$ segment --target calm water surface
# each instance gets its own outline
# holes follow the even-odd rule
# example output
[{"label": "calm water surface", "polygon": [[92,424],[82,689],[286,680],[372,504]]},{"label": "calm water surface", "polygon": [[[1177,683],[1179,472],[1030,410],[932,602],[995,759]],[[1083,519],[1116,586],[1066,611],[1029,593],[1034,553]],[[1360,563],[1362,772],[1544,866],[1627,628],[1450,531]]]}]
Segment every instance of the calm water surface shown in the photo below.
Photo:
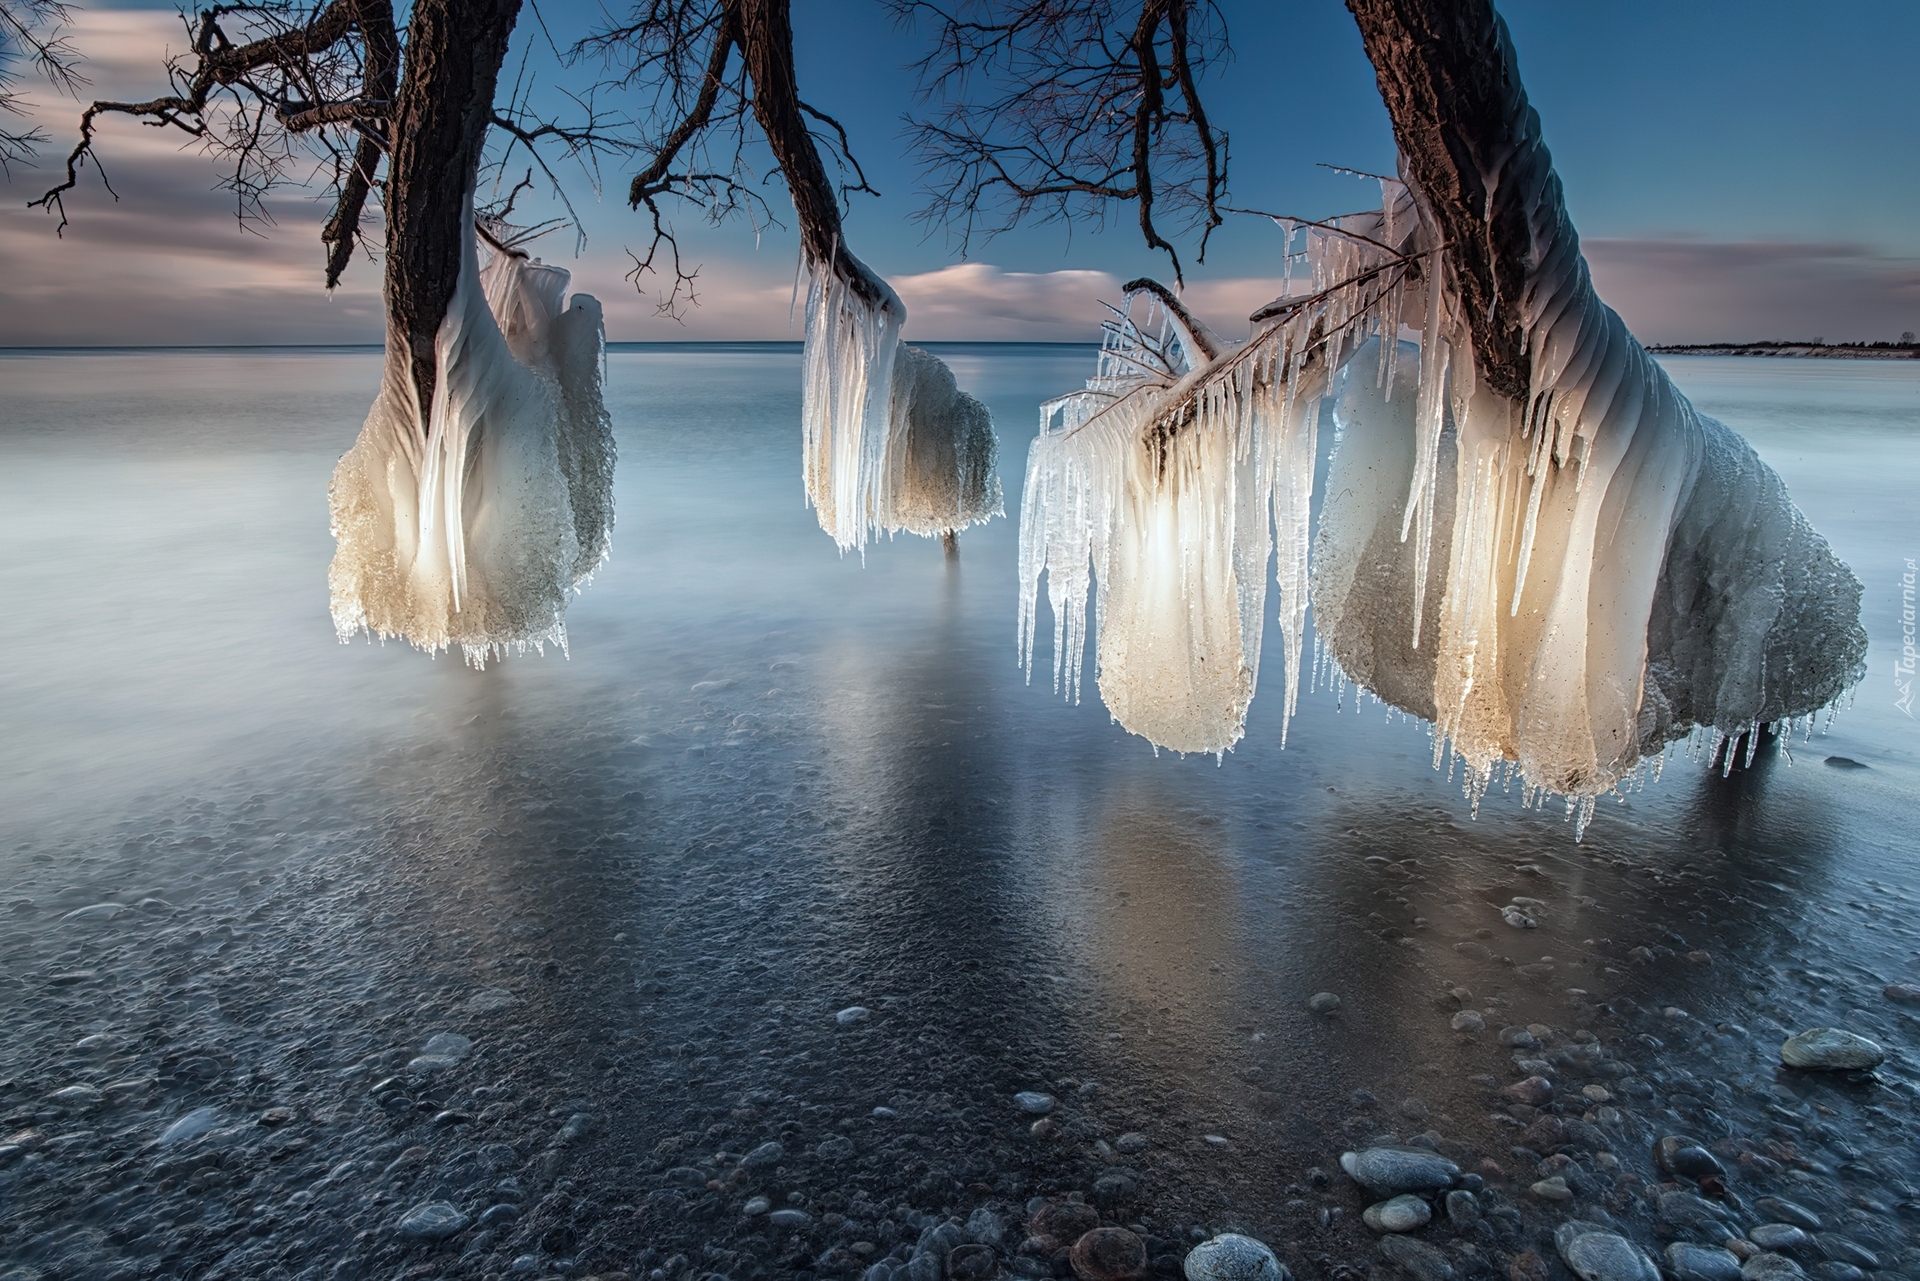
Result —
[{"label": "calm water surface", "polygon": [[[1768,1157],[1752,1186],[1817,1205],[1892,1261],[1907,1258],[1920,1026],[1880,988],[1919,977],[1919,725],[1894,705],[1903,573],[1920,548],[1913,526],[1920,364],[1673,358],[1667,366],[1696,403],[1746,434],[1865,583],[1870,675],[1827,734],[1725,782],[1678,756],[1654,787],[1601,809],[1580,846],[1562,816],[1495,794],[1472,820],[1454,782],[1432,770],[1426,729],[1365,702],[1309,695],[1281,753],[1276,645],[1241,748],[1223,761],[1171,757],[1025,680],[1014,662],[1016,504],[1037,402],[1085,377],[1087,348],[953,346],[941,352],[997,416],[1010,518],[964,534],[958,561],[911,537],[841,559],[801,501],[797,347],[620,349],[608,361],[620,456],[614,557],[569,613],[570,653],[511,659],[481,673],[392,644],[337,643],[326,611],[327,479],[378,383],[375,352],[0,353],[0,889],[0,1108],[33,1133],[0,1175],[0,1250],[52,1275],[490,1275],[592,1273],[839,1274],[906,1257],[929,1219],[989,1206],[1016,1226],[1029,1197],[1082,1192],[1166,1257],[1225,1226],[1259,1232],[1307,1277],[1378,1257],[1334,1162],[1343,1145],[1429,1133],[1524,1209],[1514,1234],[1442,1241],[1464,1272],[1549,1243],[1514,1137],[1527,1122],[1490,1091],[1520,1074],[1492,1030],[1509,1023],[1594,1034],[1646,1094],[1602,1125],[1623,1169],[1651,1181],[1650,1141],[1680,1128],[1757,1154],[1793,1113],[1803,1165]],[[1775,1051],[1786,1032],[1827,1021],[1880,1038],[1894,1057],[1873,1083],[1781,1076]],[[428,1246],[395,1235],[404,1211],[439,1198],[475,1218],[497,1200],[525,1211]],[[224,1163],[192,1199],[164,1127],[207,1106]],[[1659,1243],[1646,1197],[1594,1183],[1589,1209]],[[402,1070],[435,1031],[470,1037],[471,1055],[441,1072]],[[1028,1088],[1059,1100],[1039,1135],[1010,1098]],[[809,1217],[777,1228],[748,1204],[759,1195]],[[1529,898],[1539,929],[1509,930],[1498,909]],[[45,1101],[74,1083],[107,1091],[85,1107]],[[743,1167],[739,1156],[773,1140],[781,1162]],[[1485,1035],[1454,1030],[1461,1007],[1485,1013]],[[1341,996],[1337,1015],[1306,1011],[1320,990]]]}]

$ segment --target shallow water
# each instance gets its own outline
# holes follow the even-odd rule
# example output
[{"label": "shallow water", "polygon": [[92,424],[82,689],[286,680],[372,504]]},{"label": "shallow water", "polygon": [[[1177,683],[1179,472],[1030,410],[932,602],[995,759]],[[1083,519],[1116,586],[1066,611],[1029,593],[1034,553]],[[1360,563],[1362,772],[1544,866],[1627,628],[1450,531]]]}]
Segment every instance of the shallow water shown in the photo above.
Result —
[{"label": "shallow water", "polygon": [[[1895,1274],[1920,1268],[1910,1237],[1919,1025],[1880,988],[1920,977],[1914,917],[1918,735],[1893,690],[1920,427],[1920,364],[1672,358],[1681,387],[1749,438],[1865,583],[1870,675],[1829,733],[1727,781],[1678,756],[1655,786],[1601,810],[1579,846],[1563,816],[1494,794],[1474,820],[1420,727],[1368,703],[1309,695],[1281,754],[1276,651],[1241,748],[1223,761],[1155,755],[1089,704],[1067,707],[1014,665],[1014,520],[967,532],[957,562],[915,538],[839,559],[800,498],[797,348],[716,346],[615,351],[608,390],[621,447],[614,558],[570,612],[571,655],[515,658],[480,673],[394,645],[337,644],[326,613],[326,478],[372,397],[379,357],[367,351],[0,354],[0,824],[0,1108],[0,1220],[0,1255],[52,1277],[606,1274],[841,1275],[905,1251],[937,1219],[999,1206],[1010,1265],[1029,1198],[1081,1192],[1172,1260],[1200,1233],[1252,1230],[1306,1277],[1383,1263],[1335,1158],[1358,1141],[1428,1134],[1470,1171],[1485,1159],[1496,1228],[1427,1231],[1464,1276],[1551,1249],[1556,1219],[1606,1216],[1651,1248],[1671,1233],[1645,1194],[1653,1138],[1681,1131],[1717,1144],[1746,1201],[1770,1191],[1817,1208]],[[1084,376],[1086,349],[952,346],[942,352],[997,415],[1011,510],[1038,401]],[[1513,1151],[1534,1118],[1493,1091],[1550,1060],[1497,1043],[1498,1027],[1550,1028],[1561,1110],[1606,1140],[1573,1145],[1570,1206],[1528,1193],[1541,1171]],[[1836,1022],[1882,1041],[1893,1058],[1865,1083],[1782,1072],[1776,1052],[1788,1030]],[[475,1218],[495,1203],[521,1208],[432,1245],[401,1238],[401,1215],[436,1198]],[[473,1040],[458,1065],[406,1070],[437,1031]],[[212,1106],[207,1136],[155,1147],[167,1124]],[[1011,1101],[1026,1088],[1056,1097],[1050,1133]],[[1620,1082],[1612,1118],[1580,1099],[1581,1083]],[[797,1227],[745,1212],[755,1195],[809,1216]],[[1510,929],[1499,911],[1519,896],[1538,928]],[[1484,1013],[1485,1033],[1453,1030],[1461,1007]],[[1342,998],[1332,1016],[1305,1008],[1324,989]],[[777,1140],[779,1160],[738,1159]]]}]

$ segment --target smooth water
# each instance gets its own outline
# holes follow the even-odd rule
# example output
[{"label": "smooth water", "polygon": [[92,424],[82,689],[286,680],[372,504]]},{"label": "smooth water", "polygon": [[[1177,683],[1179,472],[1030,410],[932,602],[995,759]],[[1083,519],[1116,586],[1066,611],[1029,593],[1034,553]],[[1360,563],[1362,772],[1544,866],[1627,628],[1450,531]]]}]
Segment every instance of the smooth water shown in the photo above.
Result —
[{"label": "smooth water", "polygon": [[[1895,701],[1920,431],[1920,363],[1671,358],[1667,366],[1696,403],[1746,435],[1865,584],[1870,674],[1829,732],[1726,781],[1678,755],[1655,785],[1599,812],[1579,846],[1564,815],[1494,793],[1474,820],[1422,727],[1365,700],[1308,694],[1282,754],[1277,644],[1240,748],[1223,761],[1166,756],[1020,674],[1014,639],[1016,500],[1037,403],[1086,376],[1090,348],[953,345],[940,352],[997,417],[1010,518],[963,534],[957,561],[911,537],[842,559],[801,502],[797,347],[747,345],[623,348],[608,358],[620,458],[614,555],[569,613],[570,656],[516,657],[479,673],[396,644],[337,643],[326,610],[327,478],[375,391],[379,355],[361,351],[0,353],[0,1103],[15,1139],[0,1138],[0,1251],[53,1275],[390,1275],[423,1259],[449,1275],[599,1273],[838,1274],[909,1256],[927,1218],[999,1206],[1011,1255],[1029,1197],[1081,1192],[1172,1259],[1199,1233],[1238,1226],[1265,1236],[1307,1277],[1377,1257],[1335,1160],[1343,1144],[1427,1132],[1521,1206],[1514,1226],[1438,1238],[1465,1274],[1550,1245],[1551,1216],[1584,1208],[1661,1237],[1647,1198],[1574,1149],[1576,1207],[1528,1199],[1537,1172],[1510,1152],[1534,1116],[1491,1092],[1522,1072],[1492,1033],[1507,1022],[1593,1036],[1635,1086],[1599,1124],[1623,1173],[1651,1181],[1650,1140],[1688,1126],[1755,1183],[1826,1210],[1888,1259],[1920,1263],[1908,1238],[1920,1026],[1880,988],[1918,980],[1920,727]],[[1839,1023],[1883,1041],[1893,1059],[1866,1085],[1778,1072],[1786,1031]],[[473,1217],[496,1201],[522,1208],[432,1245],[396,1231],[409,1207],[441,1198]],[[475,1042],[458,1066],[405,1070],[435,1031]],[[152,1146],[167,1123],[213,1106],[216,1130],[192,1145]],[[1040,1130],[1010,1099],[1027,1088],[1059,1100]],[[1510,929],[1499,910],[1520,896],[1539,928]],[[1484,1012],[1486,1033],[1454,1030],[1460,1008]],[[808,1216],[773,1225],[752,1198]],[[1324,989],[1342,998],[1333,1016],[1305,1008]],[[740,1162],[774,1140],[780,1162]]]}]

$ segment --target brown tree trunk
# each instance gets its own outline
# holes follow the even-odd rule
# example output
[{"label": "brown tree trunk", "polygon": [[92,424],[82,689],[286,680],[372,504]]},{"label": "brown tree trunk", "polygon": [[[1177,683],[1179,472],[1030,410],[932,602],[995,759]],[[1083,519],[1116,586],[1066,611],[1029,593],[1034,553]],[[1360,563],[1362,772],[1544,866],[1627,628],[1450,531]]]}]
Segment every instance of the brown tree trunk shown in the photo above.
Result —
[{"label": "brown tree trunk", "polygon": [[740,45],[753,88],[754,115],[787,181],[800,226],[805,254],[810,263],[834,262],[837,270],[870,303],[882,301],[868,283],[866,272],[848,252],[842,233],[838,198],[808,128],[797,90],[789,0],[726,0],[736,19]]},{"label": "brown tree trunk", "polygon": [[493,107],[497,78],[522,0],[417,0],[410,15],[404,69],[392,118],[392,147],[384,202],[387,224],[385,291],[389,343],[404,343],[422,410],[429,410],[436,382],[435,339],[458,282],[462,261],[467,192],[475,176]]},{"label": "brown tree trunk", "polygon": [[1481,380],[1510,399],[1525,402],[1529,383],[1523,302],[1525,288],[1543,253],[1575,254],[1579,245],[1564,210],[1562,190],[1521,83],[1514,49],[1504,23],[1487,0],[1346,0],[1358,24],[1410,176],[1428,202],[1445,236],[1447,264],[1465,307]]}]

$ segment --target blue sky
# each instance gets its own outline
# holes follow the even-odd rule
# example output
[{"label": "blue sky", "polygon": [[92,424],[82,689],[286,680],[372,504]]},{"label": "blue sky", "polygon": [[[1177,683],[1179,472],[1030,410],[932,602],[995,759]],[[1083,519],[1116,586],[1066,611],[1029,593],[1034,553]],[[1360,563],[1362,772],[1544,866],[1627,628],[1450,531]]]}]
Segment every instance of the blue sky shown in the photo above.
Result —
[{"label": "blue sky", "polygon": [[[1501,5],[1602,292],[1649,342],[1771,337],[1882,338],[1920,327],[1920,75],[1920,4],[1577,3],[1512,0]],[[69,203],[75,225],[58,241],[44,216],[20,208],[46,175],[16,170],[0,214],[0,270],[9,282],[0,343],[373,341],[379,337],[378,265],[363,262],[332,298],[320,288],[317,226],[325,211],[297,192],[279,199],[266,237],[238,229],[207,161],[153,131],[120,122],[102,146],[124,199],[117,205],[95,184]],[[844,122],[881,198],[858,197],[847,224],[850,244],[903,290],[913,338],[1081,338],[1093,330],[1098,299],[1132,273],[1166,274],[1165,260],[1146,252],[1127,213],[1109,227],[1032,227],[974,246],[969,264],[910,218],[920,201],[917,163],[903,152],[901,113],[911,105],[916,34],[897,31],[872,0],[795,0],[802,92]],[[1391,169],[1393,140],[1351,19],[1338,0],[1226,4],[1235,53],[1206,86],[1210,111],[1232,136],[1233,198],[1239,204],[1322,217],[1377,200],[1376,189],[1316,164]],[[680,323],[659,318],[622,278],[639,222],[618,200],[626,174],[609,171],[604,204],[578,181],[590,242],[576,261],[564,236],[545,247],[607,304],[614,339],[785,337],[795,246],[791,232],[702,227],[690,210],[679,219],[688,251],[703,264],[703,304]],[[181,45],[176,19],[153,7],[87,6],[76,33],[101,94],[153,93],[163,47]],[[1260,220],[1243,219],[1216,234],[1206,265],[1190,270],[1195,303],[1228,333],[1245,332],[1244,313],[1273,293],[1278,236]],[[540,11],[562,42],[589,21],[595,8],[545,0]],[[42,124],[63,143],[75,108],[39,88]],[[542,61],[536,25],[528,15],[520,34]]]}]

